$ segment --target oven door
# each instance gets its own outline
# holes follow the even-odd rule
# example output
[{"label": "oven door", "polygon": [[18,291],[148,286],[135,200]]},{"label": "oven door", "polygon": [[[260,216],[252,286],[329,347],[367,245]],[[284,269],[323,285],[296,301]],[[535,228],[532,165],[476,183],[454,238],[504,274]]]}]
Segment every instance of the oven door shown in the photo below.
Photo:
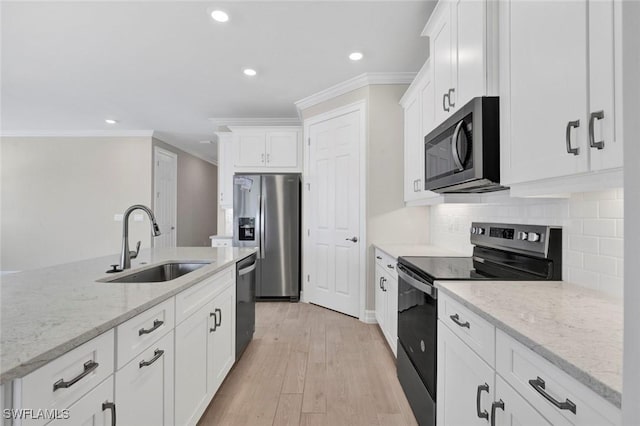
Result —
[{"label": "oven door", "polygon": [[454,185],[475,178],[472,137],[472,113],[453,123],[443,131],[434,135],[430,134],[425,137],[425,189],[430,190]]},{"label": "oven door", "polygon": [[430,284],[421,279],[401,265],[398,264],[398,340],[434,402],[436,398],[437,314],[437,290]]}]

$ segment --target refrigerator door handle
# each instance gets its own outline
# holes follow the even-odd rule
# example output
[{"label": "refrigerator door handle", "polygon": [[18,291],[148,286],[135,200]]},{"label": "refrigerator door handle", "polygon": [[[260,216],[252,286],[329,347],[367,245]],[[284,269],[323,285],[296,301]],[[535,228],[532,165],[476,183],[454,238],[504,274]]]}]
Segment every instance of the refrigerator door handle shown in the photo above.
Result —
[{"label": "refrigerator door handle", "polygon": [[265,197],[263,193],[264,189],[261,182],[260,208],[259,216],[260,224],[259,222],[260,231],[260,235],[259,250],[260,252],[258,258],[263,259],[265,254],[264,255],[265,239]]}]

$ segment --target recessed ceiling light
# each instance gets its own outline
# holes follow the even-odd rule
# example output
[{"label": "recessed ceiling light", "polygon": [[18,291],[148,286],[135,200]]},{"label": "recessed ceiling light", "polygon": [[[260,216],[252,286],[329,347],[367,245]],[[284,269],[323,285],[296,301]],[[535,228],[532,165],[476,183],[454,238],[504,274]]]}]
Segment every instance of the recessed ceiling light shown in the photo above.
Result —
[{"label": "recessed ceiling light", "polygon": [[229,19],[229,15],[225,12],[221,10],[215,10],[211,12],[211,16],[215,21],[223,23],[228,21]]},{"label": "recessed ceiling light", "polygon": [[114,119],[105,119],[105,122],[108,124],[114,124],[118,123],[118,121]]},{"label": "recessed ceiling light", "polygon": [[353,61],[358,61],[362,59],[363,58],[363,54],[360,52],[351,52],[353,53],[349,54],[349,59]]},{"label": "recessed ceiling light", "polygon": [[243,70],[243,73],[248,76],[256,76],[257,73],[256,70],[249,68],[247,68]]}]

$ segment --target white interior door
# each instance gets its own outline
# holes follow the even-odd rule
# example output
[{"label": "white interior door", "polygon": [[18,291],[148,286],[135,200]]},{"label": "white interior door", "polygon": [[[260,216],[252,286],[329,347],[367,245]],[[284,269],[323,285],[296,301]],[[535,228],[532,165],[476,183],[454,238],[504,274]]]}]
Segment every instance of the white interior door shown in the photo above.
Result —
[{"label": "white interior door", "polygon": [[168,151],[157,148],[154,151],[154,214],[161,232],[160,236],[154,238],[154,247],[176,247],[177,209],[177,155]]},{"label": "white interior door", "polygon": [[360,226],[360,138],[364,137],[360,129],[360,111],[355,111],[309,126],[309,169],[308,182],[310,186],[308,191],[309,207],[309,252],[307,253],[309,276],[306,288],[308,301],[355,317],[359,317],[360,291],[360,247],[361,243]]}]

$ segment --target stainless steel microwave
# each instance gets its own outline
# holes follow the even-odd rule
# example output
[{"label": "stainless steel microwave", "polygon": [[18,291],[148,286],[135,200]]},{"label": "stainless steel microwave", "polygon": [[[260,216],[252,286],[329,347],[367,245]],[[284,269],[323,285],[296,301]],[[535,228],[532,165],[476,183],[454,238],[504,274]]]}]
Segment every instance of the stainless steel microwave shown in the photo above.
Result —
[{"label": "stainless steel microwave", "polygon": [[461,108],[439,126],[425,136],[425,189],[442,193],[469,193],[486,192],[507,189],[500,185],[499,97],[476,97]]}]

